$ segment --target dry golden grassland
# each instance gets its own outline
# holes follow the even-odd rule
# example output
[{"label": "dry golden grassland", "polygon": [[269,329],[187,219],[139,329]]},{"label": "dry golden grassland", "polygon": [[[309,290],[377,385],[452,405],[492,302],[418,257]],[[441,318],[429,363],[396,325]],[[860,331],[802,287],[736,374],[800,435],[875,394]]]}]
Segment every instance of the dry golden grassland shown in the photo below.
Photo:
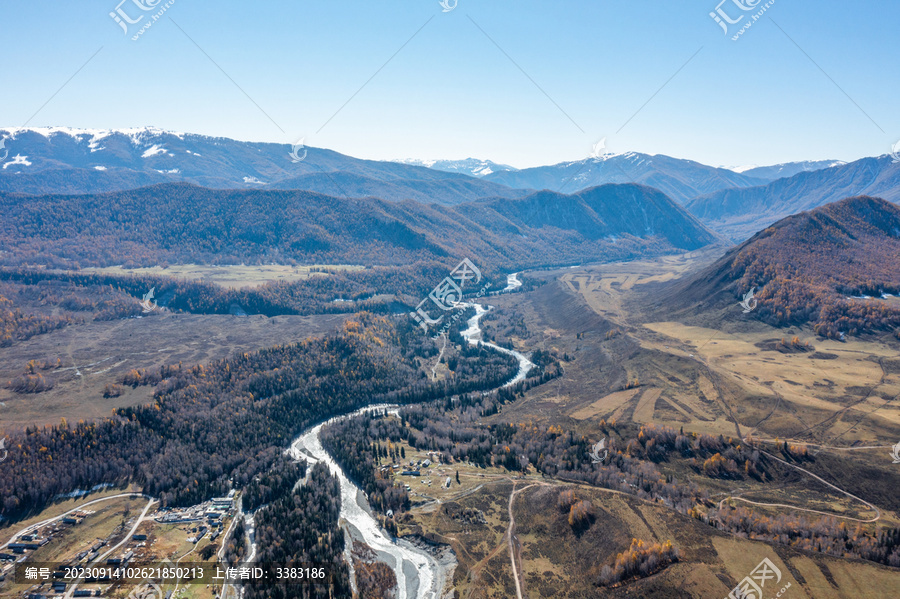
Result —
[{"label": "dry golden grassland", "polygon": [[[787,353],[760,349],[759,345],[772,338],[778,331],[746,332],[736,335],[670,322],[657,322],[644,325],[671,340],[670,351],[690,355],[739,389],[753,403],[732,406],[739,421],[756,435],[833,443],[840,446],[870,442],[878,438],[891,439],[890,432],[900,430],[900,404],[892,401],[900,395],[900,373],[893,364],[897,359],[896,350],[880,341],[851,339],[844,343],[807,337],[815,347],[815,352]],[[641,342],[648,349],[660,350],[660,341]],[[713,386],[707,383],[702,390],[705,395],[716,395]],[[817,359],[817,355],[824,355],[829,359]],[[699,423],[690,423],[692,431]]]},{"label": "dry golden grassland", "polygon": [[[731,587],[750,573],[765,556],[782,571],[782,579],[772,595],[791,581],[791,595],[806,599],[876,596],[866,593],[881,592],[890,597],[890,585],[896,581],[896,570],[857,560],[847,561],[827,556],[803,554],[786,547],[732,537],[654,503],[612,491],[530,478],[523,480],[489,479],[473,492],[448,500],[426,512],[413,510],[402,532],[424,531],[432,534],[434,539],[451,544],[459,561],[453,584],[460,596],[477,598],[515,596],[506,532],[509,525],[508,498],[514,487],[519,490],[514,501],[515,537],[520,547],[521,575],[526,597],[701,597],[726,597]],[[682,553],[680,561],[649,577],[613,589],[593,585],[602,566],[611,562],[635,537],[651,543],[672,540]],[[594,516],[588,529],[574,529],[556,503],[561,489],[574,488],[577,499],[587,499],[593,504]]]},{"label": "dry golden grassland", "polygon": [[[641,289],[648,284],[677,278],[709,261],[709,253],[699,252],[650,260],[585,266],[544,275],[552,284],[555,277],[567,293],[619,329],[619,337],[638,345],[639,351],[588,330],[564,331],[552,322],[554,337],[547,342],[577,358],[566,366],[566,379],[547,386],[557,388],[553,400],[546,389],[533,394],[543,398],[542,409],[533,411],[552,421],[554,411],[562,411],[577,422],[628,418],[637,423],[656,423],[697,432],[735,436],[734,418],[740,423],[742,434],[839,446],[896,443],[900,428],[900,359],[896,342],[888,336],[848,337],[846,342],[817,338],[810,329],[775,329],[741,313],[737,303],[727,331],[669,321],[645,321],[642,305],[654,299]],[[783,339],[790,340],[795,336],[811,345],[808,351],[782,352],[774,347]],[[617,387],[597,385],[598,373],[621,371]],[[639,389],[622,390],[622,383],[639,378]],[[549,324],[533,317],[529,325],[545,331]],[[577,343],[565,338],[575,332],[581,333]]]},{"label": "dry golden grassland", "polygon": [[226,288],[241,288],[256,287],[273,281],[290,282],[308,279],[313,276],[327,276],[327,272],[318,272],[313,269],[323,269],[345,271],[363,270],[364,266],[354,265],[310,265],[296,266],[272,264],[268,265],[208,265],[185,264],[128,269],[119,266],[109,267],[93,267],[81,269],[85,274],[109,274],[118,276],[143,275],[167,276],[191,280],[198,280],[216,284]]}]

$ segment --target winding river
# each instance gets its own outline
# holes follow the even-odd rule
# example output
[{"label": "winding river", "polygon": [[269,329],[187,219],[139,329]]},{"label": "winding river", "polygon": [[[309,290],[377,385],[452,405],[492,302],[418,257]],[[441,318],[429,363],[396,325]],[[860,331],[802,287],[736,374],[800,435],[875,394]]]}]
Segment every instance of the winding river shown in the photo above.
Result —
[{"label": "winding river", "polygon": [[[397,410],[395,405],[373,405],[333,419],[308,429],[293,441],[288,451],[294,459],[304,458],[313,463],[322,461],[340,481],[341,497],[340,515],[352,537],[365,543],[377,553],[380,559],[393,568],[397,575],[398,587],[397,599],[438,599],[442,597],[446,573],[443,566],[429,553],[402,539],[392,539],[380,526],[379,522],[371,513],[364,493],[349,480],[334,460],[322,447],[320,433],[323,427],[331,423],[375,410]],[[461,303],[460,307],[473,307],[477,313],[467,321],[467,329],[461,333],[470,345],[480,345],[516,357],[519,363],[519,369],[515,377],[502,386],[511,386],[523,380],[534,365],[523,354],[482,341],[479,319],[492,308],[473,303]],[[521,285],[515,273],[507,276],[506,292]]]}]

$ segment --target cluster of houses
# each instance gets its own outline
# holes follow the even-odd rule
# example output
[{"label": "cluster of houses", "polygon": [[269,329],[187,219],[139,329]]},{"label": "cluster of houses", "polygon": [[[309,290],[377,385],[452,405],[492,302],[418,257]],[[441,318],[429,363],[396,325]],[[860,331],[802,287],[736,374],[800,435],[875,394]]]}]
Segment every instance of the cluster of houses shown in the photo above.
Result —
[{"label": "cluster of houses", "polygon": [[[413,476],[417,477],[422,476],[422,470],[435,466],[442,466],[440,459],[440,452],[428,452],[429,457],[422,460],[410,460],[406,465],[398,464],[385,465],[381,469],[382,472],[394,472],[399,471],[399,476]],[[442,486],[446,488],[450,487],[452,483],[451,477],[447,476]],[[425,485],[430,487],[432,483],[431,479],[426,479],[421,481]],[[410,484],[404,484],[407,491],[411,490]],[[443,472],[438,473],[443,475]]]},{"label": "cluster of houses", "polygon": [[210,533],[210,540],[214,540],[221,534],[223,519],[234,509],[235,491],[231,490],[226,497],[213,498],[206,502],[184,509],[161,509],[161,515],[154,518],[159,523],[192,523],[197,525],[189,529],[192,536],[188,537],[188,542],[197,543]]},{"label": "cluster of houses", "polygon": [[[209,534],[212,541],[223,532],[223,518],[234,510],[235,492],[231,491],[226,497],[214,498],[199,505],[184,509],[161,509],[155,518],[158,523],[190,523],[188,542],[197,543]],[[48,543],[54,534],[66,527],[79,524],[89,512],[76,512],[59,520],[55,524],[21,535],[8,545],[8,550],[0,553],[0,565],[4,561],[10,562],[0,572],[0,580],[4,579],[3,572],[12,568],[15,563],[25,560],[28,553]],[[139,559],[141,555],[135,555],[149,542],[147,534],[136,532],[131,537],[130,542],[121,554],[108,556],[104,561],[107,566],[125,566],[131,561]],[[36,581],[48,585],[50,593],[46,590],[35,590],[25,595],[31,599],[44,599],[49,596],[59,596],[66,593],[66,583],[61,580],[64,572],[48,572],[48,576]],[[107,544],[107,540],[96,540],[91,546],[77,553],[71,563],[91,563],[97,560]],[[102,596],[102,590],[96,589],[76,588],[70,595],[76,597]],[[86,580],[86,583],[104,583],[110,580]]]},{"label": "cluster of houses", "polygon": [[78,511],[66,516],[55,522],[21,535],[7,545],[6,551],[0,552],[0,562],[17,562],[29,551],[33,551],[48,543],[54,535],[71,526],[80,524],[85,517],[92,512]]}]

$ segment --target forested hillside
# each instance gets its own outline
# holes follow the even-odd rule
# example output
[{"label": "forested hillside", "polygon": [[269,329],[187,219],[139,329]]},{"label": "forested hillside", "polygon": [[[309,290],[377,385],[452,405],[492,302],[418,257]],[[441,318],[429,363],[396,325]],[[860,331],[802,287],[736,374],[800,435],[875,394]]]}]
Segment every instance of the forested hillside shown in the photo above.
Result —
[{"label": "forested hillside", "polygon": [[68,196],[33,196],[0,193],[0,207],[7,217],[0,222],[0,263],[11,266],[36,265],[65,267],[121,265],[150,266],[168,263],[238,264],[370,264],[401,265],[419,261],[470,257],[483,266],[513,268],[571,263],[597,259],[612,260],[699,248],[719,239],[658,190],[634,185],[608,185],[569,196],[544,192],[519,200],[493,200],[448,207],[407,201],[398,203],[375,199],[344,199],[301,191],[213,190],[180,183],[107,194]]},{"label": "forested hillside", "polygon": [[454,375],[437,382],[428,382],[416,367],[416,357],[437,353],[434,343],[404,318],[398,328],[382,318],[364,314],[346,322],[339,334],[258,351],[203,365],[174,364],[152,372],[130,371],[120,383],[156,386],[151,405],[119,409],[112,418],[94,422],[66,423],[12,434],[7,441],[8,458],[0,464],[0,509],[5,517],[17,517],[39,508],[59,494],[104,483],[137,482],[148,493],[160,498],[164,505],[189,505],[229,490],[229,478],[237,488],[247,485],[256,475],[268,471],[293,436],[316,421],[372,403],[385,402],[409,403],[494,387],[511,377],[518,367],[510,356],[474,349],[461,355]]},{"label": "forested hillside", "polygon": [[782,326],[810,323],[820,335],[834,338],[871,330],[889,330],[900,328],[900,306],[893,299],[900,294],[900,207],[881,199],[863,196],[847,199],[787,218],[760,232],[740,246],[730,251],[712,266],[686,281],[675,284],[661,303],[683,308],[722,300],[724,289],[736,301],[753,287],[758,305],[751,314],[773,325]]}]

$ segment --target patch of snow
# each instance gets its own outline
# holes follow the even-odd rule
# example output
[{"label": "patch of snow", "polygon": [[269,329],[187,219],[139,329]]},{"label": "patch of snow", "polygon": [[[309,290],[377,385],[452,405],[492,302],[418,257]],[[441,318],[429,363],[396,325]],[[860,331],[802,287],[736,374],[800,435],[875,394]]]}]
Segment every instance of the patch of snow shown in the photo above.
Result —
[{"label": "patch of snow", "polygon": [[3,164],[3,169],[6,170],[8,166],[18,165],[31,166],[33,163],[27,160],[28,156],[23,156],[17,154],[12,161]]},{"label": "patch of snow", "polygon": [[265,182],[261,181],[254,177],[245,176],[243,179],[244,183],[250,183],[263,185],[267,184]]},{"label": "patch of snow", "polygon": [[176,168],[174,169],[166,170],[162,170],[156,169],[158,173],[165,174],[178,174],[182,171]]},{"label": "patch of snow", "polygon": [[107,170],[107,167],[105,166],[101,166],[97,165],[99,166],[94,166],[93,168],[98,171],[103,171]]},{"label": "patch of snow", "polygon": [[53,500],[65,499],[78,498],[93,492],[101,490],[108,487],[112,487],[113,483],[101,483],[96,485],[95,485],[88,490],[77,489],[68,493],[56,495]]},{"label": "patch of snow", "polygon": [[105,149],[105,148],[99,145],[100,141],[105,138],[109,136],[109,132],[100,131],[92,135],[92,136],[89,142],[89,147],[91,153]]},{"label": "patch of snow", "polygon": [[429,160],[415,159],[409,158],[407,159],[397,159],[387,161],[410,165],[417,166],[432,167],[439,160]]},{"label": "patch of snow", "polygon": [[155,144],[143,152],[142,158],[148,158],[158,154],[166,153],[166,149],[156,144]]}]

